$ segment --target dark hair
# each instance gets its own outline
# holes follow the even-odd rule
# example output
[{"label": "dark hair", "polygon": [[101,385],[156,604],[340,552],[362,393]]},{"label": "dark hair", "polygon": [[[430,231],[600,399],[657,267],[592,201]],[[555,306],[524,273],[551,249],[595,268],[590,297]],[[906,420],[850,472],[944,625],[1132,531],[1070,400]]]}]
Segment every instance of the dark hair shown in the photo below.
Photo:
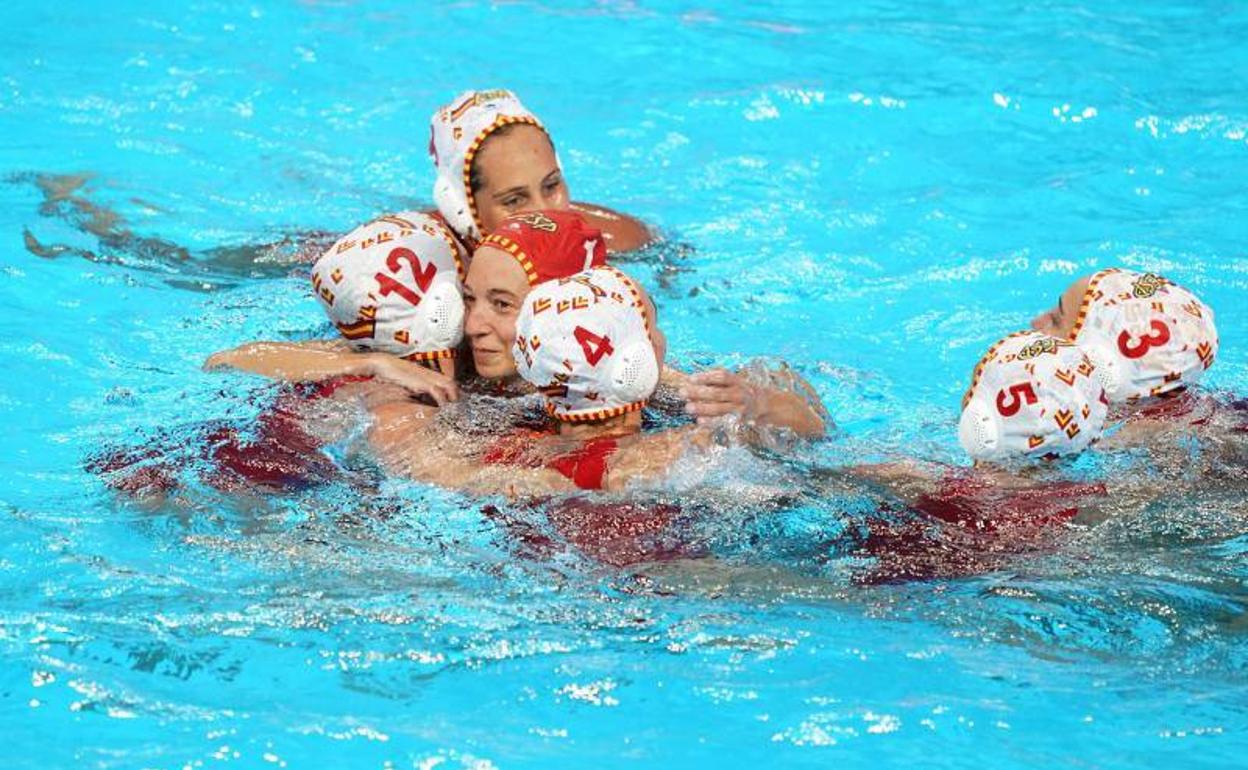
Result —
[{"label": "dark hair", "polygon": [[[482,146],[474,156],[469,171],[469,186],[471,191],[474,195],[486,184],[483,175],[478,166],[481,149],[495,137],[508,135],[519,125],[533,125],[528,123],[509,123],[498,127],[492,131],[482,144]],[[553,140],[543,128],[542,132],[546,137],[553,153],[555,148]]]}]

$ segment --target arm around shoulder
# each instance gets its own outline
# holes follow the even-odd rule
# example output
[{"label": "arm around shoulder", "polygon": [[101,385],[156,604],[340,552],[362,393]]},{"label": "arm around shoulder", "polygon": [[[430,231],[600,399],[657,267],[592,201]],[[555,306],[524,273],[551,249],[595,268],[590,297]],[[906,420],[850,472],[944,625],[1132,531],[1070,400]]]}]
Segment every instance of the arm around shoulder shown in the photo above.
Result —
[{"label": "arm around shoulder", "polygon": [[204,371],[234,369],[284,381],[318,381],[344,375],[367,373],[368,362],[366,356],[351,352],[346,345],[336,340],[313,340],[300,342],[262,341],[246,343],[235,348],[214,353],[203,364]]}]

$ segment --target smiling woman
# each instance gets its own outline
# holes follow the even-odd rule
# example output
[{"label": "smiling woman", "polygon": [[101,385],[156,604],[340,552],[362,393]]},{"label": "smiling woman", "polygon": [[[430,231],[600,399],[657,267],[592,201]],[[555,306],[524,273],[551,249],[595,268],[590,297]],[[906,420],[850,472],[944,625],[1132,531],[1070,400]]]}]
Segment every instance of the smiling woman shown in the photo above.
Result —
[{"label": "smiling woman", "polygon": [[589,227],[577,214],[552,210],[508,218],[484,240],[475,253],[464,285],[465,333],[477,373],[488,379],[513,378],[518,374],[511,347],[516,337],[516,322],[523,301],[533,287],[545,281],[568,276],[606,263],[606,251],[600,231]]}]

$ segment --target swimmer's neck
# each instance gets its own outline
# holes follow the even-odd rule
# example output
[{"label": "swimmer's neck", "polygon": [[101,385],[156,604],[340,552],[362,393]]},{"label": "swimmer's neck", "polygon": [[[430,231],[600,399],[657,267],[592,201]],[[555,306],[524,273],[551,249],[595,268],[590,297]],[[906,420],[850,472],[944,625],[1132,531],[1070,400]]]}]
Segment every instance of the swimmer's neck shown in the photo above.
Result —
[{"label": "swimmer's neck", "polygon": [[625,414],[599,421],[584,423],[574,423],[560,422],[559,427],[559,434],[564,437],[571,438],[583,441],[606,436],[615,436],[630,435],[641,431],[641,411],[633,411]]}]

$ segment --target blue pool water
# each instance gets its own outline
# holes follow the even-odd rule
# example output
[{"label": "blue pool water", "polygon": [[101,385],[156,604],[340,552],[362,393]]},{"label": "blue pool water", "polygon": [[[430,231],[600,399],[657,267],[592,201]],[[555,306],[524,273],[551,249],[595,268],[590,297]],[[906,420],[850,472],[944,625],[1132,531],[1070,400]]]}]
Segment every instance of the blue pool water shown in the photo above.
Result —
[{"label": "blue pool water", "polygon": [[[0,9],[0,345],[8,362],[0,391],[4,430],[0,491],[0,711],[8,767],[369,767],[373,768],[666,767],[1235,767],[1248,752],[1248,521],[1240,494],[1162,502],[974,576],[871,586],[853,580],[859,557],[836,547],[862,503],[829,492],[780,509],[752,505],[750,489],[794,485],[817,469],[899,454],[955,462],[955,410],[971,366],[989,342],[1024,324],[1076,276],[1110,264],[1158,270],[1197,291],[1217,312],[1223,352],[1206,381],[1211,388],[1248,393],[1248,195],[1248,10],[1234,3],[1028,3],[690,4],[674,2],[369,4],[313,3],[10,3]],[[148,510],[120,500],[83,466],[100,448],[162,436],[189,444],[203,420],[246,420],[270,396],[262,382],[198,371],[208,353],[256,338],[308,338],[326,330],[291,252],[307,232],[340,232],[379,213],[428,203],[427,114],[464,88],[514,88],[554,131],[575,198],[616,206],[662,228],[667,244],[628,266],[656,295],[675,359],[692,366],[782,357],[814,383],[842,430],[788,466],[749,455],[721,458],[712,515],[691,526],[715,557],[649,569],[615,569],[568,550],[521,554],[482,502],[387,479],[241,502],[198,488],[177,505]],[[91,173],[82,196],[121,215],[133,239],[111,244],[82,230],[92,212],[44,200],[36,175]],[[229,249],[282,242],[259,263],[233,258]],[[90,252],[36,257],[29,241]]]}]

